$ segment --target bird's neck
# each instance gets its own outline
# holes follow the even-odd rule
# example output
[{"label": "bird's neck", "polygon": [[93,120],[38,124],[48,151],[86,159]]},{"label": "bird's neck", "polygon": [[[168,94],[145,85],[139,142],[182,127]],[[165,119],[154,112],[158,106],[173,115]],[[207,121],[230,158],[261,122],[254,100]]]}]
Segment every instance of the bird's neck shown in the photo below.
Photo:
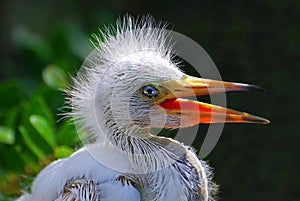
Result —
[{"label": "bird's neck", "polygon": [[[128,158],[134,171],[138,171],[138,173],[152,173],[167,167],[177,161],[186,154],[186,147],[181,144],[177,141],[169,138],[154,136],[156,135],[151,135],[149,129],[134,130],[139,132],[139,134],[136,133],[128,135],[129,131],[127,130],[123,130],[118,129],[117,131],[113,131],[115,135],[110,136],[115,136],[112,140],[112,142],[123,155]],[[115,133],[118,132],[118,135]],[[145,171],[147,172],[140,172]],[[127,132],[125,133],[121,132]]]}]

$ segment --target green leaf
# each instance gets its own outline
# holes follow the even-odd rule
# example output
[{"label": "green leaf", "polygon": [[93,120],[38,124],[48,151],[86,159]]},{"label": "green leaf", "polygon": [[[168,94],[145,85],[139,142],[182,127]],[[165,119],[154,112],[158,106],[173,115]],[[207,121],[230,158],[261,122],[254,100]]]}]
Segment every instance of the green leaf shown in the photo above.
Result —
[{"label": "green leaf", "polygon": [[50,87],[56,89],[65,89],[67,86],[67,80],[68,76],[67,75],[63,69],[57,66],[51,65],[49,65],[44,69],[42,74],[44,82]]},{"label": "green leaf", "polygon": [[[32,96],[30,101],[25,104],[25,111],[26,109],[27,113],[29,117],[31,114],[36,114],[42,116],[47,119],[48,122],[52,125],[56,124],[55,123],[55,120],[53,116],[53,114],[51,110],[44,99],[44,97],[40,95],[34,95],[36,96]],[[26,121],[28,119],[27,115],[26,117]]]},{"label": "green leaf", "polygon": [[75,127],[74,122],[70,119],[66,119],[68,120],[65,120],[58,130],[57,134],[57,140],[59,144],[65,144],[63,145],[73,146],[78,144],[79,142],[80,144],[80,139],[77,133],[78,133],[77,129]]},{"label": "green leaf", "polygon": [[[21,48],[24,52],[24,50],[28,50],[35,54],[41,61],[48,62],[51,60],[53,52],[52,51],[49,45],[45,39],[44,39],[39,35],[30,31],[29,29],[23,26],[15,26],[12,33],[13,39],[17,47]],[[25,56],[29,57],[29,54]]]},{"label": "green leaf", "polygon": [[29,152],[24,151],[21,145],[16,145],[14,148],[16,152],[20,158],[21,161],[25,164],[24,167],[26,166],[31,169],[35,171],[33,172],[39,172],[41,170],[41,166],[40,164],[33,154]]},{"label": "green leaf", "polygon": [[23,138],[26,144],[33,153],[39,158],[40,158],[40,159],[45,157],[46,155],[43,151],[32,139],[24,126],[20,125],[22,126],[19,126],[19,131],[20,131]]},{"label": "green leaf", "polygon": [[10,144],[14,144],[15,140],[15,134],[12,128],[4,126],[0,126],[0,143]]},{"label": "green leaf", "polygon": [[17,105],[15,106],[8,110],[8,111],[5,115],[5,117],[3,121],[5,125],[6,125],[10,127],[15,128],[15,127],[18,123],[18,116],[20,113],[20,109],[21,109],[20,105]]},{"label": "green leaf", "polygon": [[73,153],[73,149],[67,146],[62,145],[64,146],[59,146],[54,149],[54,156],[57,158],[64,158],[69,156]]},{"label": "green leaf", "polygon": [[49,122],[43,117],[39,115],[31,115],[29,119],[31,124],[45,141],[53,148],[56,146],[56,142],[54,134],[54,130]]}]

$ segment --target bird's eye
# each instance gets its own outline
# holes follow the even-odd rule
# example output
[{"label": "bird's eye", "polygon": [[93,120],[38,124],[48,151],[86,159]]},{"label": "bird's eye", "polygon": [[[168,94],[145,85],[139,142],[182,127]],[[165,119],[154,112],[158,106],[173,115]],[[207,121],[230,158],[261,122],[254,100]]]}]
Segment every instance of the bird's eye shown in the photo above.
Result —
[{"label": "bird's eye", "polygon": [[147,97],[150,98],[156,98],[159,94],[159,90],[154,87],[150,85],[145,85],[147,86],[143,86],[141,89],[142,94]]}]

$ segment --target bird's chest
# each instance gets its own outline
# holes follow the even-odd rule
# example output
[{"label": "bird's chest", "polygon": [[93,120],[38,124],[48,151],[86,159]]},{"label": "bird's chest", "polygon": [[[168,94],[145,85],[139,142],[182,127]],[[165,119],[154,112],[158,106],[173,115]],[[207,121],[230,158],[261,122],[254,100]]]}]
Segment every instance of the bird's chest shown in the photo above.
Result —
[{"label": "bird's chest", "polygon": [[204,179],[197,169],[187,162],[180,161],[173,164],[163,169],[153,173],[139,176],[139,180],[143,181],[142,186],[139,187],[141,195],[142,201],[180,201],[205,200],[201,198],[203,198],[201,186],[202,180]]}]

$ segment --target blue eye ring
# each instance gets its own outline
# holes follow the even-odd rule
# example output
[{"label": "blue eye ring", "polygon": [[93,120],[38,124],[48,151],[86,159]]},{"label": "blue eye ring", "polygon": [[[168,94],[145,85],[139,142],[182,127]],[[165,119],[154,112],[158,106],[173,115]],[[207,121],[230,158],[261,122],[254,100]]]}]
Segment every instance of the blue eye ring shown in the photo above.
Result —
[{"label": "blue eye ring", "polygon": [[151,85],[146,85],[141,88],[141,93],[145,96],[149,98],[156,98],[159,94],[159,90],[153,86]]}]

